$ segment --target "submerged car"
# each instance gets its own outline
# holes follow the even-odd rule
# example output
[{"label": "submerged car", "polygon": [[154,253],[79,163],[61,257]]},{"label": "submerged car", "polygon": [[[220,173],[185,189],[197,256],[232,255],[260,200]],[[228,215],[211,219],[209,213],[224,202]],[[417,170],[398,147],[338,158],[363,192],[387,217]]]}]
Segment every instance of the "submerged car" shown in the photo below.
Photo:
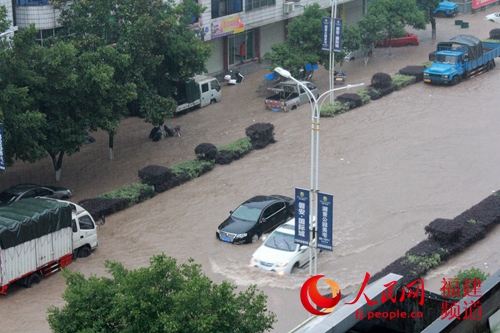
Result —
[{"label": "submerged car", "polygon": [[392,47],[413,46],[419,45],[419,41],[418,36],[412,33],[406,32],[402,36],[394,37],[390,40],[387,38],[382,39],[384,40],[377,41],[374,43],[375,47],[387,47],[391,46]]},{"label": "submerged car", "polygon": [[[344,56],[344,61],[349,62],[349,61],[353,61],[356,59],[361,59],[365,57],[365,50],[363,49],[359,49],[361,50],[352,51],[346,54],[345,58]],[[370,49],[367,55],[370,56],[372,55],[372,49]]]},{"label": "submerged car", "polygon": [[230,212],[230,216],[217,228],[216,235],[218,239],[224,242],[239,244],[244,243],[255,243],[260,237],[263,234],[271,231],[293,217],[295,209],[294,204],[295,199],[280,195],[258,195],[246,201],[236,208],[236,210]]},{"label": "submerged car", "polygon": [[64,200],[72,197],[72,193],[69,189],[61,187],[53,186],[43,186],[35,184],[19,184],[11,187],[7,189],[0,193],[0,205],[7,205],[19,200],[27,198],[41,197],[45,197]]},{"label": "submerged car", "polygon": [[500,24],[500,12],[496,12],[485,16],[484,19],[485,20],[493,22],[498,23]]},{"label": "submerged car", "polygon": [[292,219],[287,222],[275,230],[254,253],[250,262],[250,265],[266,270],[277,272],[279,275],[292,274],[296,269],[305,267],[309,262],[310,257],[308,245],[300,245],[294,243],[295,229],[295,219]]}]

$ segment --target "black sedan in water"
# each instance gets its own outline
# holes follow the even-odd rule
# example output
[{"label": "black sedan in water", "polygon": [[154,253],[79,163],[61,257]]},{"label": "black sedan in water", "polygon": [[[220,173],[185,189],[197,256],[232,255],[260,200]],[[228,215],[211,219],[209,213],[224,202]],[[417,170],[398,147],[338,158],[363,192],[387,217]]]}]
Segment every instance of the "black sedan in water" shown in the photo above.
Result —
[{"label": "black sedan in water", "polygon": [[238,244],[241,243],[253,243],[257,241],[261,235],[271,231],[294,216],[294,199],[280,195],[271,195],[267,196],[261,195],[252,198],[244,202],[235,210],[230,212],[230,216],[217,228],[216,237],[221,241]]},{"label": "black sedan in water", "polygon": [[7,205],[19,200],[27,198],[41,197],[45,197],[65,200],[72,197],[72,193],[69,189],[55,186],[44,186],[33,184],[18,184],[7,189],[0,193],[0,205]]}]

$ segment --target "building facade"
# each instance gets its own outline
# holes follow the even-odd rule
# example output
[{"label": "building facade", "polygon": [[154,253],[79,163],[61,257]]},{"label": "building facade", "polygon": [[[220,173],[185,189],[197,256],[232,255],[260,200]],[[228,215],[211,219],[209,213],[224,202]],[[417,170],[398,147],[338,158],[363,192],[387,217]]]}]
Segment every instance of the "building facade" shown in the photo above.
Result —
[{"label": "building facade", "polygon": [[[206,42],[215,46],[210,59],[206,64],[208,73],[216,73],[233,68],[245,63],[259,61],[265,53],[271,50],[272,45],[285,41],[286,35],[286,26],[293,18],[302,14],[305,6],[312,3],[303,1],[285,2],[281,0],[198,0],[199,4],[207,8],[200,19],[193,25],[199,36]],[[343,1],[339,0],[337,7],[337,17],[343,19],[346,24],[354,24],[364,15],[366,8],[366,0],[351,0]],[[315,0],[322,8],[331,9],[332,3],[327,0]]]},{"label": "building facade", "polygon": [[[332,3],[328,0],[296,0],[288,2],[281,0],[193,0],[207,9],[193,26],[199,37],[214,46],[211,56],[206,65],[208,73],[212,74],[221,72],[251,62],[259,62],[263,55],[271,49],[272,45],[286,41],[286,25],[295,17],[301,15],[304,11],[305,6],[317,2],[321,8],[332,9]],[[19,29],[24,29],[33,23],[39,32],[38,39],[42,45],[44,39],[54,35],[60,26],[57,21],[60,12],[46,0],[0,0],[0,4],[5,5],[11,21],[13,21],[11,33]],[[346,24],[355,24],[364,14],[366,10],[366,0],[337,0],[337,17],[342,19]]]}]

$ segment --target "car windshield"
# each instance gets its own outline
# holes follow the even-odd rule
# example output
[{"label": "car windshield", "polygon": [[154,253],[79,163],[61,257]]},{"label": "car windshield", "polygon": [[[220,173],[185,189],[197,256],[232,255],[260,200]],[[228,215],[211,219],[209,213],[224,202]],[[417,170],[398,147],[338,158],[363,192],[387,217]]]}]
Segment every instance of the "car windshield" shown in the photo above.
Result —
[{"label": "car windshield", "polygon": [[456,60],[456,58],[455,56],[447,55],[437,54],[435,58],[435,62],[447,64],[455,64]]},{"label": "car windshield", "polygon": [[265,246],[285,251],[292,252],[296,249],[297,244],[294,243],[294,235],[284,233],[277,231],[273,233],[269,236],[269,237],[265,242]]},{"label": "car windshield", "polygon": [[258,220],[262,210],[258,208],[250,207],[245,205],[241,205],[230,215],[234,218],[243,220],[252,221],[254,222]]}]

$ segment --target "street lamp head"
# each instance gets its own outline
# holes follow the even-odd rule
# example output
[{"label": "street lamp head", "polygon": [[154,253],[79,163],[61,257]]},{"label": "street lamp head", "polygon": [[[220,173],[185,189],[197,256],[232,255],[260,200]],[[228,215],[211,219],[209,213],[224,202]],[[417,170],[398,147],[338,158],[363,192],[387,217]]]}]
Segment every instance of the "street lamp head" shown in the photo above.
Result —
[{"label": "street lamp head", "polygon": [[276,67],[274,70],[275,72],[284,77],[288,79],[290,79],[292,76],[290,72],[280,67]]}]

